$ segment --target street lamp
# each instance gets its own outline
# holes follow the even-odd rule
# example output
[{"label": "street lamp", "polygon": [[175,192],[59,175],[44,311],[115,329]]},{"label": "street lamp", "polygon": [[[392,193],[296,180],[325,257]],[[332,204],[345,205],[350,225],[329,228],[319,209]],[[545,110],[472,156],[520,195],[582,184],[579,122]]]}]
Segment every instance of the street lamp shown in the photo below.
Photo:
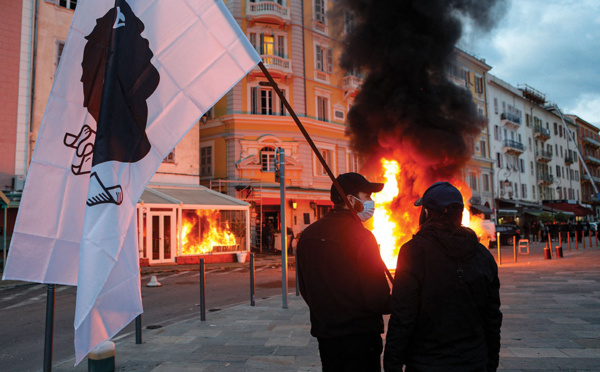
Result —
[{"label": "street lamp", "polygon": [[509,199],[512,199],[513,191],[511,183],[507,178],[504,182],[506,193],[507,194]]},{"label": "street lamp", "polygon": [[[510,187],[510,182],[508,178],[511,174],[510,170],[508,169],[499,168],[497,172],[497,176],[496,179],[500,181],[500,173],[503,172],[503,175],[506,180],[504,182],[505,189],[509,189],[507,188]],[[496,211],[496,224],[500,223],[499,222],[499,219],[498,212],[500,208],[500,201],[502,197],[506,191],[500,192],[500,186],[503,184],[499,183],[498,189],[499,188],[497,197],[496,202],[497,206]],[[511,198],[512,196],[512,187],[511,189]],[[495,186],[493,189],[495,190]]]}]

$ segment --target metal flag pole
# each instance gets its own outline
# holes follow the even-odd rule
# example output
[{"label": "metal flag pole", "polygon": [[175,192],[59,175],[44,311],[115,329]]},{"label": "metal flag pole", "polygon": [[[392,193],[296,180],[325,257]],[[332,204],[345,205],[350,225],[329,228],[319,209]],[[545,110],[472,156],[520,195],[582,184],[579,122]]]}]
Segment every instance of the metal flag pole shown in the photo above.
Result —
[{"label": "metal flag pole", "polygon": [[[362,223],[358,217],[356,210],[352,206],[345,193],[339,184],[323,157],[310,136],[302,124],[291,106],[266,68],[262,62],[259,62],[258,65],[268,81],[268,85],[272,87],[281,100],[283,104],[288,111],[307,141],[334,185],[339,194],[343,199],[346,205],[355,219]],[[384,264],[385,272],[391,282],[393,283],[393,276]]]},{"label": "metal flag pole", "polygon": [[288,286],[287,263],[287,234],[285,212],[286,207],[285,198],[285,160],[284,149],[280,147],[277,150],[279,166],[280,192],[280,197],[281,201],[280,206],[280,217],[281,239],[281,248],[282,270],[282,309],[288,309]]},{"label": "metal flag pole", "polygon": [[55,302],[56,284],[47,284],[47,298],[46,317],[45,330],[44,353],[44,357],[43,372],[51,372],[52,370],[53,339],[54,319]]}]

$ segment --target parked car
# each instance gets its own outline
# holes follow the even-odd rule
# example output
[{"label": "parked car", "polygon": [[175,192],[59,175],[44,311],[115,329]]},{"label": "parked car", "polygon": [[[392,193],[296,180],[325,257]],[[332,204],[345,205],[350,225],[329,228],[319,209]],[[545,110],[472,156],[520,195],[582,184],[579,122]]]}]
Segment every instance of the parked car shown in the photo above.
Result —
[{"label": "parked car", "polygon": [[519,228],[515,225],[505,224],[500,225],[496,225],[496,232],[500,232],[500,245],[513,245],[514,238],[515,239],[519,240],[521,236]]},{"label": "parked car", "polygon": [[590,228],[592,232],[593,230],[593,232],[597,231],[598,226],[598,222],[590,222]]}]

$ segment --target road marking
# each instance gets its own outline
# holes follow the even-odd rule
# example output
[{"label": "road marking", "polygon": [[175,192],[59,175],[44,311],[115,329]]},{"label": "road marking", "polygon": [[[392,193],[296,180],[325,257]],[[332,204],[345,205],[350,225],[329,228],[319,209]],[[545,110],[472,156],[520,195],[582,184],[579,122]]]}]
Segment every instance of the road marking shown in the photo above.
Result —
[{"label": "road marking", "polygon": [[45,287],[47,286],[43,284],[39,284],[31,287],[21,292],[16,293],[10,296],[3,297],[0,301],[8,301],[18,297],[21,296],[28,294],[28,293],[36,291]]}]

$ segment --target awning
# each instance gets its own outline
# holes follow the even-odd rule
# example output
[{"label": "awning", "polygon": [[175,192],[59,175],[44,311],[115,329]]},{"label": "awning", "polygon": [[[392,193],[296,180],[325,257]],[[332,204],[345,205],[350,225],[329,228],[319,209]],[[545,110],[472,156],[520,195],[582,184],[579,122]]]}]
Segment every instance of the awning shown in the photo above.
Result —
[{"label": "awning", "polygon": [[583,206],[579,204],[573,204],[565,202],[559,203],[553,203],[543,204],[547,208],[551,208],[551,210],[556,210],[564,212],[569,212],[576,216],[580,216],[595,215],[595,212],[591,209]]},{"label": "awning", "polygon": [[470,205],[470,208],[477,210],[484,214],[491,214],[492,212],[492,210],[488,207],[484,205]]},{"label": "awning", "polygon": [[519,212],[517,210],[513,209],[498,209],[498,215],[515,215]]},{"label": "awning", "polygon": [[162,186],[151,185],[146,188],[138,202],[148,204],[181,204],[189,206],[193,206],[198,209],[202,208],[211,209],[236,209],[243,210],[249,208],[249,203],[240,200],[224,194],[215,191],[202,186]]}]

